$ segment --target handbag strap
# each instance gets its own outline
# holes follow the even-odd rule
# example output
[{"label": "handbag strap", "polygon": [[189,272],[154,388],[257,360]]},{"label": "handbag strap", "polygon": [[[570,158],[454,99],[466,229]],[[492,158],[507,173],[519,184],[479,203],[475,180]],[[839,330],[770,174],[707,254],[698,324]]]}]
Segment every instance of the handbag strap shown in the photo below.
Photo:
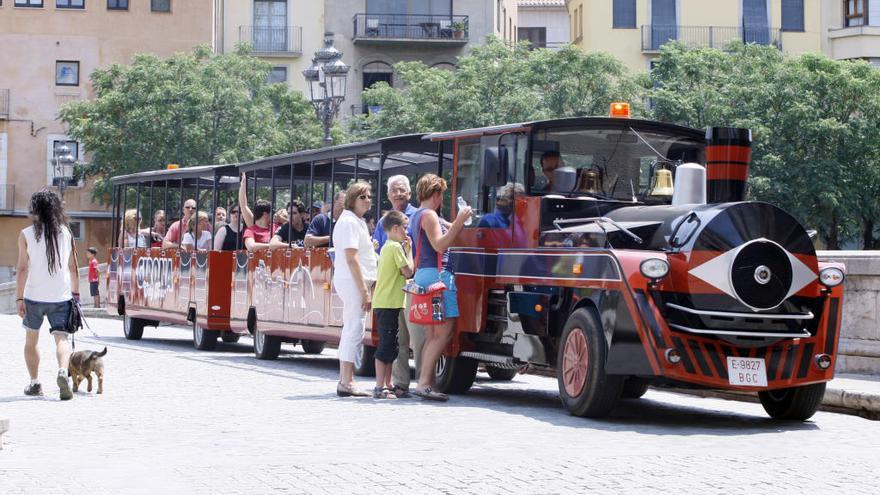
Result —
[{"label": "handbag strap", "polygon": [[[416,248],[416,257],[414,263],[413,274],[418,268],[419,259],[420,253],[421,242],[422,236],[422,227],[424,211],[423,209],[419,215],[418,230]],[[438,274],[442,269],[442,256],[441,252],[437,251],[437,266]]]}]

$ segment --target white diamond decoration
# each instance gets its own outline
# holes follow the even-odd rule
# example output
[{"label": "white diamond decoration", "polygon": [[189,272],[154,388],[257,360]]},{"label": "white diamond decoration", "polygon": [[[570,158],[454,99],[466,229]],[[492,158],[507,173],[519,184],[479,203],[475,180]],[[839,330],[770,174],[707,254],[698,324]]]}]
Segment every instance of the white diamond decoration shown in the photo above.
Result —
[{"label": "white diamond decoration", "polygon": [[694,276],[732,297],[737,298],[730,280],[730,268],[734,259],[743,246],[740,246],[714,258],[690,270],[689,273]]}]

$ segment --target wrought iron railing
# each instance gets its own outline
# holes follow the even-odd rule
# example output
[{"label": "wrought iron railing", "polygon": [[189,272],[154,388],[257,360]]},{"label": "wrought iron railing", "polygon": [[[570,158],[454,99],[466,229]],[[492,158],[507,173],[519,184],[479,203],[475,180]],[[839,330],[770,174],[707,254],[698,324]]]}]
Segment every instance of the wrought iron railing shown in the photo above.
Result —
[{"label": "wrought iron railing", "polygon": [[469,23],[468,16],[454,15],[419,15],[397,14],[355,14],[353,19],[355,40],[373,39],[429,40],[458,40],[464,42],[468,40],[469,34]]},{"label": "wrought iron railing", "polygon": [[302,27],[298,26],[270,27],[248,26],[239,26],[239,41],[251,43],[255,53],[272,54],[302,54]]},{"label": "wrought iron railing", "polygon": [[642,51],[657,51],[666,42],[676,40],[688,47],[706,47],[723,49],[733,41],[738,40],[747,43],[753,43],[773,46],[782,50],[781,29],[761,28],[713,26],[650,25],[642,25],[641,30],[641,39]]},{"label": "wrought iron railing", "polygon": [[10,90],[8,89],[0,89],[0,119],[9,119],[9,112],[10,98],[9,100]]}]

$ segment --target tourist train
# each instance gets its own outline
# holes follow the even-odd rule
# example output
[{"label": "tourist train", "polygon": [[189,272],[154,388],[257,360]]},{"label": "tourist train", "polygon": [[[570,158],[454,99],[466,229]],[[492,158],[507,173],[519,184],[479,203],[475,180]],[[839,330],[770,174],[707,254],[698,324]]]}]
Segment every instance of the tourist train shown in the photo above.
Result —
[{"label": "tourist train", "polygon": [[[511,379],[517,371],[540,370],[556,373],[562,404],[573,415],[596,417],[606,415],[620,398],[639,398],[650,384],[756,392],[767,413],[774,418],[806,420],[817,410],[836,363],[843,292],[844,266],[818,260],[809,234],[791,215],[771,204],[746,200],[752,134],[747,130],[721,127],[701,130],[624,116],[569,118],[388,138],[275,156],[234,165],[204,166],[141,173],[113,178],[114,243],[108,276],[109,309],[123,316],[125,337],[139,340],[145,328],[163,322],[191,326],[196,348],[213,350],[219,337],[228,342],[251,333],[257,358],[275,359],[283,342],[299,342],[307,353],[320,353],[326,343],[338,343],[342,320],[341,302],[332,287],[333,247],[222,251],[123,247],[120,223],[125,210],[135,208],[148,220],[158,208],[180,219],[183,199],[194,198],[202,211],[235,204],[242,173],[250,201],[260,196],[281,209],[290,198],[328,199],[352,180],[367,180],[373,185],[376,219],[383,209],[386,178],[403,173],[414,183],[424,173],[436,173],[450,182],[440,216],[454,218],[459,196],[474,209],[474,221],[460,233],[450,249],[460,311],[452,340],[436,369],[438,391],[464,394],[472,385],[480,365],[496,379]],[[371,372],[373,338],[368,319],[358,373]],[[480,222],[491,214],[503,221]]]}]

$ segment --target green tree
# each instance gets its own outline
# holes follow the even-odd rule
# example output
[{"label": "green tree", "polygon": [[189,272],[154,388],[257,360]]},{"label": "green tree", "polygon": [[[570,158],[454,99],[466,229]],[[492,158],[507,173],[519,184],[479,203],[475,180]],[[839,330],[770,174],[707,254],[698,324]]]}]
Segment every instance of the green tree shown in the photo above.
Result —
[{"label": "green tree", "polygon": [[656,119],[697,127],[728,125],[751,128],[753,133],[753,154],[750,184],[753,198],[777,204],[795,215],[806,225],[817,229],[829,248],[836,249],[843,240],[859,237],[860,229],[867,248],[873,245],[874,220],[880,208],[877,129],[880,124],[880,74],[864,62],[835,61],[820,55],[810,54],[797,57],[785,57],[776,48],[753,45],[733,44],[725,51],[710,49],[686,49],[677,43],[666,44],[651,76],[653,88],[649,93],[654,106],[653,113]]},{"label": "green tree", "polygon": [[66,104],[60,111],[60,119],[68,124],[70,135],[81,142],[91,154],[91,161],[80,169],[83,174],[95,180],[94,197],[105,202],[109,197],[109,178],[113,176],[163,168],[170,162],[184,166],[238,162],[268,155],[317,147],[321,141],[321,129],[310,105],[301,95],[280,84],[267,84],[269,64],[249,55],[249,48],[242,44],[233,54],[215,54],[207,47],[196,48],[193,52],[176,54],[166,59],[147,54],[137,55],[130,66],[116,64],[94,71],[91,76],[95,99]]},{"label": "green tree", "polygon": [[490,40],[486,45],[474,48],[468,55],[460,58],[455,71],[429,68],[419,61],[395,64],[395,72],[400,82],[399,88],[392,88],[386,84],[378,84],[364,93],[364,103],[373,106],[380,106],[382,110],[356,122],[355,129],[366,138],[409,133],[449,130],[559,117],[607,114],[610,103],[617,100],[640,101],[641,89],[635,78],[629,74],[621,62],[609,55],[600,53],[586,53],[572,46],[556,51],[542,49],[530,51],[527,43],[521,43],[512,48],[497,40]]}]

